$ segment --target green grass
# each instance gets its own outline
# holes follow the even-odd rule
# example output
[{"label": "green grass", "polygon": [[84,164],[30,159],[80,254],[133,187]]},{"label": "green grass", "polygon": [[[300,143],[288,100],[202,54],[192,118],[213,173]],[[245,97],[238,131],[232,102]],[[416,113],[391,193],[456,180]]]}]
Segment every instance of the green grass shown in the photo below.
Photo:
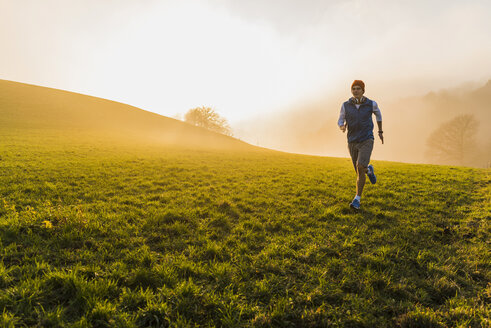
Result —
[{"label": "green grass", "polygon": [[294,155],[259,150],[227,151],[170,147],[147,143],[122,144],[95,138],[90,139],[25,131],[21,134],[3,132],[0,141],[0,327],[83,327],[238,327],[243,326],[266,327],[489,327],[491,293],[490,218],[490,170],[468,168],[374,162],[378,175],[378,184],[366,186],[360,213],[351,212],[348,205],[354,194],[354,172],[350,160]]}]

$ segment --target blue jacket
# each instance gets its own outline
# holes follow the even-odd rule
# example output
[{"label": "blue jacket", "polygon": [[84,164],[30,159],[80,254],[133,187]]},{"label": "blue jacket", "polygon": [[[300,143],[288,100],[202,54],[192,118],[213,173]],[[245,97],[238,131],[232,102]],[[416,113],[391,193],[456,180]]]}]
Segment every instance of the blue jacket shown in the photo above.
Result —
[{"label": "blue jacket", "polygon": [[362,103],[358,109],[355,105],[352,98],[344,103],[345,115],[348,131],[347,137],[349,143],[356,142],[362,142],[368,139],[374,140],[373,130],[374,126],[372,118],[373,110],[373,101],[365,97],[365,102]]}]

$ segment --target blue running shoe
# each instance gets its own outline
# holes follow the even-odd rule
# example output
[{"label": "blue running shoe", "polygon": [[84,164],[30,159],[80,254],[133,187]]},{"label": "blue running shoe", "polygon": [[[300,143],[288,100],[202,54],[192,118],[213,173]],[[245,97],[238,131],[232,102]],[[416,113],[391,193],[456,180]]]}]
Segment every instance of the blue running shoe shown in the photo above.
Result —
[{"label": "blue running shoe", "polygon": [[374,169],[372,165],[370,165],[372,164],[368,165],[368,169],[367,176],[368,176],[371,183],[374,184],[376,183],[377,179],[374,173]]},{"label": "blue running shoe", "polygon": [[354,200],[350,203],[350,207],[354,209],[359,210],[360,208],[360,201],[356,199],[352,199]]}]

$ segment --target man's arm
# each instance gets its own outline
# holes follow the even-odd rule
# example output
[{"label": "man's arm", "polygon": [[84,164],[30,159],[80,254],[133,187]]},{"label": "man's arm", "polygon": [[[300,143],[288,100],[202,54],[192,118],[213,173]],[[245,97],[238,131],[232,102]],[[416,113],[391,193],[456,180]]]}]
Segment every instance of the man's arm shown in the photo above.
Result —
[{"label": "man's arm", "polygon": [[377,122],[378,128],[378,135],[382,142],[382,145],[384,142],[383,132],[382,125],[382,117],[380,109],[375,101],[373,101],[373,113],[375,114]]},{"label": "man's arm", "polygon": [[338,125],[340,129],[343,133],[346,131],[345,115],[345,111],[344,104],[341,106],[340,115],[338,121]]}]

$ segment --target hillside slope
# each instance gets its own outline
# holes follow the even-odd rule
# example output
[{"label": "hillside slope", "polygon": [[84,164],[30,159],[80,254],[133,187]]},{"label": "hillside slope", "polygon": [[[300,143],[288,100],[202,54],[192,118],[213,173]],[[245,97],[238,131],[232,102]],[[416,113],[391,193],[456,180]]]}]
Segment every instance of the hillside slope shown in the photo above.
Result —
[{"label": "hillside slope", "polygon": [[[365,187],[361,211],[353,212],[348,205],[354,193],[354,172],[349,159],[298,155],[269,151],[229,151],[238,148],[206,149],[179,146],[170,147],[144,133],[150,125],[155,130],[180,126],[196,139],[204,135],[200,130],[163,118],[100,99],[10,84],[11,95],[2,94],[3,114],[0,132],[0,327],[436,327],[487,327],[491,316],[491,270],[489,241],[491,233],[491,170],[429,165],[415,165],[374,161],[379,181]],[[110,135],[113,140],[125,140],[124,130],[139,137],[140,142],[101,143],[100,135]],[[108,116],[113,122],[100,121],[108,112],[123,118]],[[225,138],[235,145],[237,140]]]},{"label": "hillside slope", "polygon": [[108,100],[65,91],[4,80],[0,80],[0,133],[4,134],[11,130],[34,131],[42,131],[46,133],[64,133],[68,136],[78,133],[95,136],[101,135],[115,139],[128,139],[169,144],[218,148],[249,148],[253,147],[237,139],[219,134],[170,118],[153,113],[131,106]]},{"label": "hillside slope", "polygon": [[486,327],[491,313],[489,308],[491,279],[489,244],[490,236],[490,170],[377,162],[378,184],[365,186],[361,212],[352,212],[348,205],[354,192],[354,173],[349,159],[338,159],[271,152],[192,151],[176,147],[110,147],[103,145],[69,148],[55,139],[40,141],[0,138],[0,324],[5,327],[306,327]]}]

